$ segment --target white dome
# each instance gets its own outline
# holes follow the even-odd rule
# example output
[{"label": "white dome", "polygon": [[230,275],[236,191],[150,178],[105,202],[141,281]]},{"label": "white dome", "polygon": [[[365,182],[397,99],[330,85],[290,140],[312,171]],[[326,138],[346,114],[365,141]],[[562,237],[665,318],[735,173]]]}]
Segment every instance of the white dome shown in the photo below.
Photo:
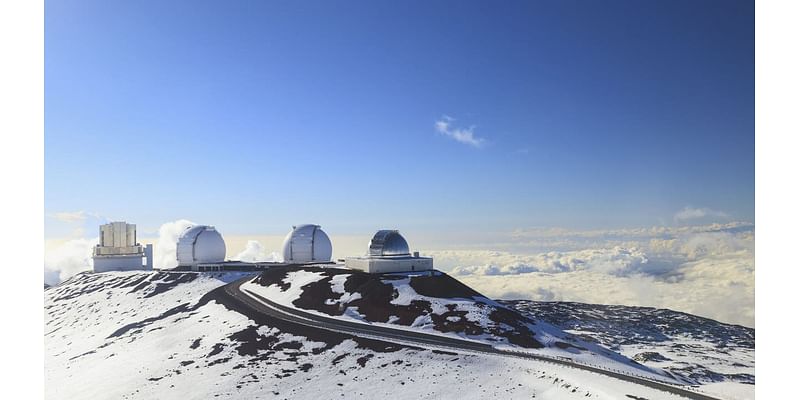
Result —
[{"label": "white dome", "polygon": [[283,259],[285,263],[291,263],[330,262],[332,254],[332,244],[327,234],[317,225],[308,224],[304,225],[296,226],[287,235],[283,244]]},{"label": "white dome", "polygon": [[176,251],[176,255],[179,266],[191,266],[200,263],[215,263],[224,261],[226,253],[225,243],[221,235],[214,227],[202,225],[198,225],[187,228],[179,237]]}]

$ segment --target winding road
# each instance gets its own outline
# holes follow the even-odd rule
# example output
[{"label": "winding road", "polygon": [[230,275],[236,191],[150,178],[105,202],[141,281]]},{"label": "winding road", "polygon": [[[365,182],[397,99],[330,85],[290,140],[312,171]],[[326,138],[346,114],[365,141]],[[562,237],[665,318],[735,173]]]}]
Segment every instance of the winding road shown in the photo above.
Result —
[{"label": "winding road", "polygon": [[431,346],[459,351],[467,351],[527,359],[556,364],[588,371],[678,395],[686,398],[700,400],[720,400],[704,394],[689,390],[683,387],[586,365],[560,359],[527,353],[499,350],[488,344],[429,334],[347,321],[321,316],[278,304],[251,291],[241,288],[242,284],[252,280],[252,276],[232,282],[224,287],[224,294],[234,301],[257,312],[286,322],[349,335],[388,342],[397,342],[404,345]]}]

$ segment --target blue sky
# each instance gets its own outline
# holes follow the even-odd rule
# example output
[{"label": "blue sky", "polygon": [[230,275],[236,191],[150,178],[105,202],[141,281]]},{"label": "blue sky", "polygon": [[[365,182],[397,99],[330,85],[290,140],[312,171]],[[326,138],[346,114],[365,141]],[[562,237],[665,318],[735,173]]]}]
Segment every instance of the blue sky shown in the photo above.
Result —
[{"label": "blue sky", "polygon": [[[420,232],[499,231],[545,226],[596,229],[688,223],[675,216],[688,207],[714,219],[754,221],[754,48],[753,3],[732,1],[474,2],[383,2],[161,1],[83,1],[47,1],[45,13],[45,214],[84,210],[111,219],[124,219],[152,229],[164,222],[185,218],[238,234],[283,233],[291,223],[314,222],[341,234],[362,233],[386,226]],[[46,236],[66,234],[54,218],[47,218]],[[478,146],[442,133],[471,132]],[[436,122],[447,122],[446,129],[437,130]]]}]

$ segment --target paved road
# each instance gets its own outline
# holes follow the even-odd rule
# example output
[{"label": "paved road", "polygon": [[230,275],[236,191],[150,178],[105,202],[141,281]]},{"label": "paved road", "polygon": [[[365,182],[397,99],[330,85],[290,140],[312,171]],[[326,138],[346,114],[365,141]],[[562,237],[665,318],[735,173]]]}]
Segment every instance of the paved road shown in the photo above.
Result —
[{"label": "paved road", "polygon": [[561,365],[593,372],[693,399],[700,400],[719,400],[713,397],[688,390],[680,386],[655,381],[559,359],[532,354],[499,350],[487,344],[429,334],[345,321],[321,316],[281,305],[243,288],[240,286],[254,277],[250,276],[233,282],[224,287],[224,293],[232,299],[257,312],[288,322],[320,329],[389,342],[398,341],[402,344],[426,345],[462,351],[464,350],[483,353],[529,359]]}]

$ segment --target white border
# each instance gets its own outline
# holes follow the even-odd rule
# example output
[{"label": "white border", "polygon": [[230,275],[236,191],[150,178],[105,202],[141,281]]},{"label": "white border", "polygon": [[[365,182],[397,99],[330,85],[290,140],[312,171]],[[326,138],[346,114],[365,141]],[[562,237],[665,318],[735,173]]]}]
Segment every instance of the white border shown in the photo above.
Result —
[{"label": "white border", "polygon": [[2,391],[6,398],[42,398],[44,377],[43,362],[44,357],[43,330],[43,244],[44,202],[43,176],[44,166],[44,3],[39,0],[12,0],[0,2],[0,92],[0,132],[2,136],[0,147],[0,169],[3,173],[1,203],[3,227],[0,237],[3,249],[4,286],[0,291],[2,314],[3,370]]},{"label": "white border", "polygon": [[758,269],[756,281],[756,355],[756,394],[759,399],[784,399],[796,390],[797,371],[793,365],[798,362],[798,347],[800,332],[797,309],[798,303],[796,293],[800,292],[800,276],[798,263],[793,254],[797,247],[798,235],[793,229],[798,223],[800,172],[798,164],[798,144],[800,109],[800,82],[797,77],[800,66],[800,53],[798,49],[800,7],[796,1],[756,1],[756,148],[756,264]]}]

